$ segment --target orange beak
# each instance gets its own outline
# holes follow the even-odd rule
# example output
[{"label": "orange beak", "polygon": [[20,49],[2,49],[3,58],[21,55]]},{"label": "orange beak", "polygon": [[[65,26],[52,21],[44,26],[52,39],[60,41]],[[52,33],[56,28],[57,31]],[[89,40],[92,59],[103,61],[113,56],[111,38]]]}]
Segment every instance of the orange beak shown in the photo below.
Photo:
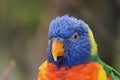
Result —
[{"label": "orange beak", "polygon": [[52,44],[52,55],[55,61],[57,61],[57,57],[59,56],[63,56],[65,51],[64,47],[64,43],[63,42],[53,41]]}]

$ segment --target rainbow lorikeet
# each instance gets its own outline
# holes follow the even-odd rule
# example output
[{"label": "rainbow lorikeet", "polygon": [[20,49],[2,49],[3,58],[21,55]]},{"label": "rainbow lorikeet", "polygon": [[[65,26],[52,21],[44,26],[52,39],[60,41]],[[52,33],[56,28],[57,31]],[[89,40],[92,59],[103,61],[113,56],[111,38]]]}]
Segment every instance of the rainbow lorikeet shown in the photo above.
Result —
[{"label": "rainbow lorikeet", "polygon": [[49,39],[48,47],[47,52],[48,50],[48,60],[47,60],[40,66],[40,70],[38,74],[38,80],[120,80],[120,74],[115,70],[106,64],[99,58],[97,50],[97,45],[94,39],[92,32],[89,27],[84,21],[68,15],[63,15],[65,16],[59,16],[53,20],[51,22],[48,34]]}]

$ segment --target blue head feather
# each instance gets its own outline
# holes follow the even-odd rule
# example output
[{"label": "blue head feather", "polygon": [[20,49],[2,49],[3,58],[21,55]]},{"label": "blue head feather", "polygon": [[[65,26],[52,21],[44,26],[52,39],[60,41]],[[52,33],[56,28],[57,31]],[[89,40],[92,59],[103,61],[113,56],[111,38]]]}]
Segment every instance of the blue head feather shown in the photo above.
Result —
[{"label": "blue head feather", "polygon": [[[78,20],[78,19],[74,17],[70,17],[69,15],[65,15],[60,17],[60,16],[53,20],[52,21],[50,25],[48,36],[51,39],[55,37],[59,37],[63,39],[64,39],[64,41],[65,51],[64,56],[60,57],[57,58],[59,59],[55,62],[52,56],[51,49],[51,47],[52,41],[49,42],[48,47],[48,61],[53,63],[57,65],[58,67],[62,66],[66,66],[68,67],[79,64],[87,63],[89,59],[90,55],[91,47],[90,41],[88,35],[88,28],[86,23],[82,20]],[[71,38],[73,34],[75,34],[76,32],[79,36],[78,40],[76,41],[72,41]]]}]

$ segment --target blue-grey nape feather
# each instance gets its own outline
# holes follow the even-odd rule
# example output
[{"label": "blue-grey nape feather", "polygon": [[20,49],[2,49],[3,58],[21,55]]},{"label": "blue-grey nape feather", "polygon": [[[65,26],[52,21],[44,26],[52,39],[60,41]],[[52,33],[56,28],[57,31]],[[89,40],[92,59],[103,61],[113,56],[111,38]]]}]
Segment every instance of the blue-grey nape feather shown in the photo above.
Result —
[{"label": "blue-grey nape feather", "polygon": [[[58,67],[63,66],[69,66],[67,67],[74,65],[85,63],[87,63],[89,60],[91,48],[91,45],[88,34],[88,27],[86,23],[82,20],[78,19],[74,17],[70,17],[69,15],[65,15],[63,16],[59,16],[51,21],[49,30],[48,37],[51,39],[55,37],[60,37],[65,40],[64,41],[65,51],[64,56],[60,57],[57,58],[59,59],[55,62],[52,56],[51,48],[52,42],[52,41],[49,42],[48,47],[48,61],[53,63],[57,65]],[[71,41],[70,38],[71,38],[73,34],[75,34],[76,32],[79,36],[79,39],[76,41]]]}]

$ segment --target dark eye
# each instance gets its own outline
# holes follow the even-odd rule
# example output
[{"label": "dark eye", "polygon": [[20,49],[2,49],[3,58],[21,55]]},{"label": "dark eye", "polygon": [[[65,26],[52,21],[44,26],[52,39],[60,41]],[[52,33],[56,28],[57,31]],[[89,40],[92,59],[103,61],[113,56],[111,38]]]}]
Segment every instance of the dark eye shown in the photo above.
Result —
[{"label": "dark eye", "polygon": [[77,41],[79,37],[78,33],[77,33],[73,34],[73,36],[69,39],[72,41]]}]

